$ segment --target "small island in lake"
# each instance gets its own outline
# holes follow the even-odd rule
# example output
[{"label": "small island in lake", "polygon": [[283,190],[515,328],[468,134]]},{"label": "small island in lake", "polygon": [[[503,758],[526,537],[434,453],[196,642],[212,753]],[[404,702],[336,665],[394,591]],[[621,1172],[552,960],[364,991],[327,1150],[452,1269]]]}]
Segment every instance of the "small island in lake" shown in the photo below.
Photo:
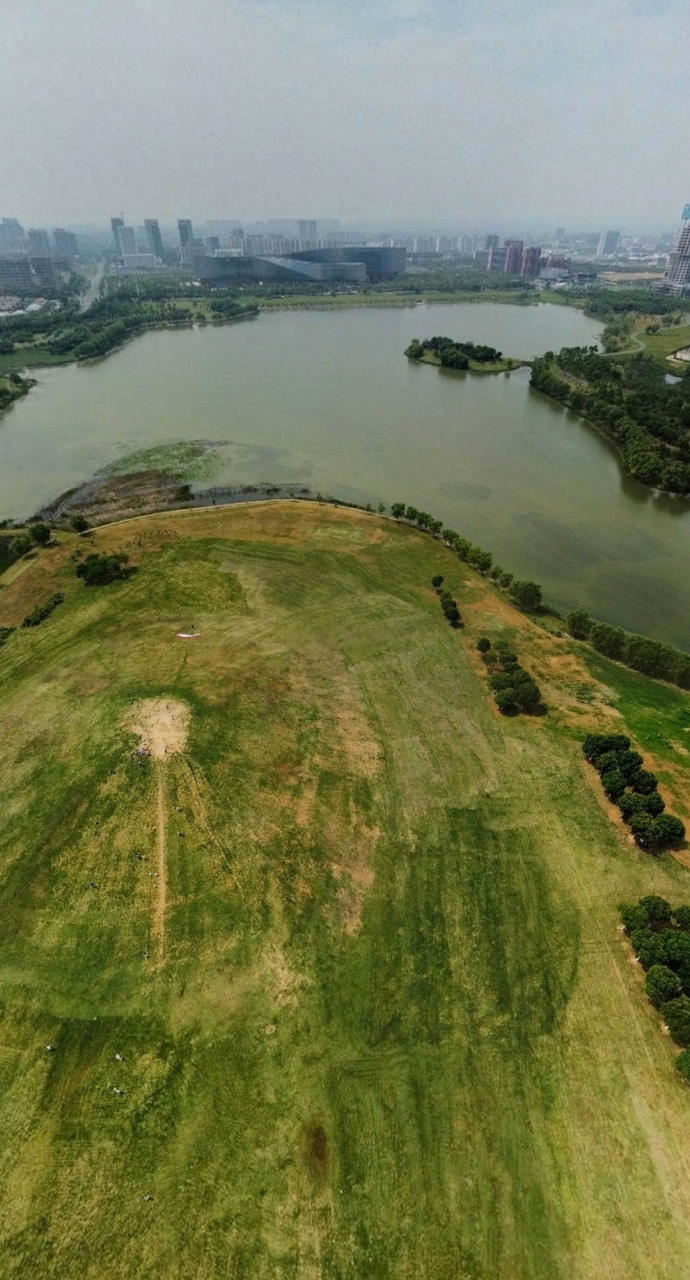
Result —
[{"label": "small island in lake", "polygon": [[470,342],[456,342],[447,337],[438,336],[423,340],[413,339],[404,353],[410,359],[459,371],[469,371],[483,373],[494,373],[507,372],[520,366],[525,362],[516,358],[504,357],[502,352],[490,346],[477,344]]}]

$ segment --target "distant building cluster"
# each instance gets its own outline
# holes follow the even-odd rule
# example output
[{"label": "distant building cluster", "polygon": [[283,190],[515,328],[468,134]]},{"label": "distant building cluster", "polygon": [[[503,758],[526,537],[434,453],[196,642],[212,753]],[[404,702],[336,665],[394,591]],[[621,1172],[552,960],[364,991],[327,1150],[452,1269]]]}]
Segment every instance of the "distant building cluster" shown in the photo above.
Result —
[{"label": "distant building cluster", "polygon": [[547,264],[542,258],[542,246],[525,246],[522,239],[506,239],[501,246],[497,234],[491,234],[486,237],[485,250],[488,270],[527,277],[537,277],[543,265]]},{"label": "distant building cluster", "polygon": [[27,231],[16,218],[4,217],[0,221],[0,291],[25,293],[30,292],[55,292],[61,285],[61,273],[69,273],[74,261],[79,255],[77,239],[72,233],[60,228],[53,229],[52,237],[46,229],[32,228]]},{"label": "distant building cluster", "polygon": [[203,285],[218,285],[253,281],[332,282],[358,283],[388,280],[404,273],[406,265],[406,248],[398,246],[344,246],[301,250],[282,256],[268,254],[256,255],[215,254],[194,257],[195,272]]}]

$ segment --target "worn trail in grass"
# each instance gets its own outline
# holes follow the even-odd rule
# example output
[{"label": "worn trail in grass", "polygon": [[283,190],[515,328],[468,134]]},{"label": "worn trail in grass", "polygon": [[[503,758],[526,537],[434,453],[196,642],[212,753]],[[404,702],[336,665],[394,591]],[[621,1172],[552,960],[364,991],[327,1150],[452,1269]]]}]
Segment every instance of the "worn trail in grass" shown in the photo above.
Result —
[{"label": "worn trail in grass", "polygon": [[[577,734],[596,722],[621,723],[611,687],[583,666],[576,647],[538,631],[433,540],[387,521],[309,504],[277,504],[148,518],[97,531],[91,547],[127,550],[140,564],[131,580],[91,592],[72,576],[76,539],[45,554],[0,594],[0,625],[18,620],[49,589],[65,589],[66,600],[42,627],[13,634],[0,656],[0,1003],[0,1275],[53,1277],[468,1278],[675,1277],[690,1270],[690,1100],[617,930],[616,902],[652,890],[690,901],[690,876],[678,860],[640,855],[610,822],[580,764]],[[546,682],[551,712],[545,719],[502,720],[493,709],[473,644],[483,631],[516,635],[524,662]],[[443,571],[468,623],[462,634],[448,629],[428,582]],[[178,640],[194,621],[200,640]]]}]

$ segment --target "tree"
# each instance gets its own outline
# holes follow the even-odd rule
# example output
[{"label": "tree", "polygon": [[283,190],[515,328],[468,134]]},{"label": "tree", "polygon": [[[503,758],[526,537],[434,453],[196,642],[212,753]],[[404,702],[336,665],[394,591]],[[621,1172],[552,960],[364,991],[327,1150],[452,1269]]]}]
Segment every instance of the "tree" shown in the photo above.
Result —
[{"label": "tree", "polygon": [[395,519],[403,519],[405,512],[405,503],[395,503],[391,505],[391,513]]},{"label": "tree", "polygon": [[511,598],[521,610],[528,612],[534,612],[540,607],[542,599],[542,588],[534,582],[523,580],[517,580],[512,583],[510,590]]},{"label": "tree", "polygon": [[617,766],[628,780],[639,771],[643,763],[642,756],[637,752],[630,750],[626,750],[616,753],[616,760]]},{"label": "tree", "polygon": [[676,1043],[684,1047],[690,1046],[690,1000],[686,995],[681,995],[676,998],[661,1004],[661,1012],[672,1037]]},{"label": "tree", "polygon": [[76,568],[76,576],[84,580],[85,586],[104,585],[113,581],[126,578],[133,571],[132,567],[128,567],[129,557],[123,552],[106,555],[101,555],[97,553],[92,553]]},{"label": "tree", "polygon": [[628,904],[624,903],[619,906],[620,916],[626,931],[629,935],[636,929],[646,929],[649,922],[646,910],[639,904]]},{"label": "tree", "polygon": [[480,653],[485,654],[491,649],[491,641],[486,637],[482,637],[477,643],[477,649]]},{"label": "tree", "polygon": [[631,936],[631,941],[633,948],[641,963],[647,968],[655,964],[665,964],[667,960],[666,941],[663,935],[652,931],[648,928],[639,928],[632,931]]},{"label": "tree", "polygon": [[85,517],[82,513],[75,513],[70,520],[70,526],[73,531],[79,533],[85,532],[89,528],[89,524]]},{"label": "tree", "polygon": [[13,540],[12,547],[14,554],[18,557],[22,557],[30,551],[32,546],[31,540],[28,535],[22,534]]},{"label": "tree", "polygon": [[631,816],[630,821],[630,828],[636,839],[642,847],[647,847],[655,842],[655,826],[656,820],[644,811]]},{"label": "tree", "polygon": [[678,977],[671,969],[664,965],[657,964],[650,967],[646,975],[645,984],[646,993],[653,1004],[658,1008],[664,1003],[673,999],[679,995],[681,989]]},{"label": "tree", "polygon": [[379,514],[384,514],[386,509],[384,502],[380,501],[377,506],[377,510]]},{"label": "tree", "polygon": [[443,583],[444,579],[443,575],[435,575],[431,581],[433,587],[438,590]]},{"label": "tree", "polygon": [[417,521],[419,514],[418,510],[412,506],[407,506],[405,510],[405,518],[409,521]]},{"label": "tree", "polygon": [[51,531],[48,525],[42,522],[33,523],[29,528],[29,533],[33,542],[37,545],[41,546],[45,546],[51,541]]},{"label": "tree", "polygon": [[684,931],[690,932],[690,906],[682,905],[674,910],[673,914],[679,928]]},{"label": "tree", "polygon": [[618,660],[624,656],[626,639],[625,632],[620,628],[601,623],[592,626],[589,638],[592,645],[595,649],[611,659]]},{"label": "tree", "polygon": [[569,633],[574,637],[580,639],[586,639],[589,635],[593,625],[593,621],[588,613],[584,608],[579,607],[567,614],[566,623]]}]

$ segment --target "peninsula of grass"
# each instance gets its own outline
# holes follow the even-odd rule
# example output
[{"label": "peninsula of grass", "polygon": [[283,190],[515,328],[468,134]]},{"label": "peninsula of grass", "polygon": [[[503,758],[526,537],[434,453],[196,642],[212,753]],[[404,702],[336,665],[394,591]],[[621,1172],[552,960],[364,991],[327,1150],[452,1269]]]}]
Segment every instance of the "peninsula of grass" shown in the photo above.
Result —
[{"label": "peninsula of grass", "polygon": [[[3,1274],[57,1280],[221,1279],[408,1280],[673,1280],[690,1272],[690,1098],[619,925],[618,904],[657,894],[673,903],[690,901],[686,850],[654,857],[636,847],[581,753],[587,732],[627,732],[679,812],[688,811],[688,773],[637,731],[652,722],[684,762],[687,694],[645,681],[540,628],[443,544],[408,524],[312,502],[277,502],[154,515],[60,537],[0,590],[0,627],[13,628],[0,652],[0,1254]],[[541,691],[547,715],[502,716],[477,641],[508,641]],[[87,586],[75,571],[88,555],[127,555],[133,571],[125,580]],[[430,583],[440,575],[460,610],[463,628],[449,626]],[[21,628],[21,621],[59,592],[65,599],[38,627]]]}]

